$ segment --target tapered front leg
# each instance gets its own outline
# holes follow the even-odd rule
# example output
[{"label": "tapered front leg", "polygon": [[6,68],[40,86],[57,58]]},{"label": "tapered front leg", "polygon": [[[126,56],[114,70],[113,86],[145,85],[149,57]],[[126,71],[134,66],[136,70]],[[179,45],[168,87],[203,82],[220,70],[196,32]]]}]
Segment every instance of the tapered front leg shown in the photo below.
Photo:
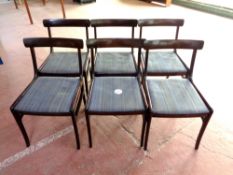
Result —
[{"label": "tapered front leg", "polygon": [[25,141],[27,147],[31,146],[30,145],[30,142],[24,126],[22,122],[23,115],[16,112],[12,112],[13,115],[20,129]]},{"label": "tapered front leg", "polygon": [[75,134],[76,141],[77,149],[80,149],[80,141],[79,137],[78,130],[76,122],[75,114],[74,114],[70,117],[72,117],[72,121]]},{"label": "tapered front leg", "polygon": [[203,117],[202,118],[202,126],[199,132],[195,146],[196,151],[199,147],[199,145],[205,130],[211,117],[211,113],[210,115]]}]

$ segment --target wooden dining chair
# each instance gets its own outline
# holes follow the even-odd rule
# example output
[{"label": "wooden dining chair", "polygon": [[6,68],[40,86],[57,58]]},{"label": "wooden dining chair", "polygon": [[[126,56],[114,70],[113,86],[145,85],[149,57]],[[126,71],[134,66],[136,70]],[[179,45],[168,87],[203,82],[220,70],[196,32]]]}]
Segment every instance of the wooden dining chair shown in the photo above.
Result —
[{"label": "wooden dining chair", "polygon": [[[23,0],[25,5],[28,16],[31,24],[33,24],[33,19],[32,18],[30,9],[28,5],[28,1],[27,0]],[[60,0],[61,7],[63,16],[63,18],[66,18],[65,10],[64,5],[64,0]],[[16,9],[18,9],[18,5],[16,0],[14,0],[14,2]],[[42,0],[44,6],[46,4],[46,0]]]},{"label": "wooden dining chair", "polygon": [[[104,72],[97,76],[93,75],[93,79],[90,90],[86,107],[85,111],[88,133],[89,142],[89,146],[92,147],[92,139],[90,121],[90,116],[107,115],[143,115],[143,120],[141,136],[141,146],[143,146],[144,135],[145,125],[145,120],[147,112],[146,102],[143,95],[143,90],[138,78],[139,74],[138,69],[135,69],[136,73],[137,74],[124,76],[120,74],[109,74],[110,69],[116,71],[114,66],[109,67],[109,64],[105,64],[107,70],[106,75]],[[88,48],[92,49],[92,54],[94,54],[94,50],[96,46],[101,47],[118,47],[120,48],[125,47],[132,48],[130,47],[138,48],[138,56],[140,57],[141,48],[142,46],[143,40],[137,39],[122,39],[110,38],[108,39],[88,39],[87,44]],[[112,57],[116,59],[116,64],[118,64],[118,57]],[[114,59],[111,63],[114,65]],[[92,70],[93,74],[94,74],[95,70]],[[97,68],[95,65],[93,69]],[[97,62],[94,63],[97,64]]]},{"label": "wooden dining chair", "polygon": [[[82,99],[85,101],[83,86],[83,78],[81,73],[79,77],[63,77],[41,76],[37,75],[37,68],[36,55],[35,48],[46,47],[52,47],[73,48],[77,49],[77,58],[81,65],[81,50],[83,47],[83,41],[79,39],[45,38],[25,38],[24,41],[24,46],[30,48],[32,57],[32,61],[34,70],[34,77],[32,81],[11,106],[10,109],[21,131],[25,141],[27,147],[31,146],[30,145],[30,141],[22,121],[24,115],[35,116],[70,116],[71,118],[75,134],[77,149],[80,149],[80,144],[78,130],[76,122],[76,117],[79,111]],[[82,65],[78,68],[82,71]]]},{"label": "wooden dining chair", "polygon": [[[148,58],[148,72],[153,73],[153,75],[162,76],[167,75],[165,76],[178,75],[182,76],[186,75],[189,70],[189,68],[182,59],[187,59],[182,57],[177,53],[176,49],[170,50],[172,49],[166,49],[165,51],[155,50],[154,52],[150,51],[150,55]],[[139,20],[138,21],[138,25],[140,29],[139,39],[140,38],[144,38],[149,40],[154,39],[158,39],[156,38],[151,38],[151,36],[146,35],[146,29],[151,28],[153,29],[153,32],[156,32],[158,28],[164,28],[162,29],[169,28],[174,29],[174,38],[168,38],[177,40],[178,39],[180,27],[182,27],[184,23],[184,19],[141,19]],[[145,67],[145,52],[141,52],[143,53],[142,60],[142,69],[146,68]],[[170,34],[167,35],[170,36]]]},{"label": "wooden dining chair", "polygon": [[[145,68],[143,78],[143,84],[149,107],[149,116],[147,119],[147,126],[146,130],[145,139],[144,149],[147,149],[150,127],[152,118],[193,118],[198,117],[202,119],[202,125],[197,138],[195,149],[198,149],[201,139],[211,117],[213,112],[213,110],[199,90],[197,88],[193,82],[192,77],[196,54],[198,50],[202,49],[204,42],[200,40],[147,40],[144,44],[144,48],[146,52]],[[185,78],[181,78],[163,79],[154,78],[154,74],[149,73],[149,52],[158,49],[189,49],[193,50],[191,69],[186,73]]]},{"label": "wooden dining chair", "polygon": [[[38,74],[42,75],[57,76],[79,76],[80,72],[79,65],[79,61],[77,58],[77,54],[74,52],[55,52],[52,46],[50,49],[50,53],[47,58],[38,70]],[[90,21],[87,19],[44,19],[43,22],[44,27],[47,27],[48,33],[49,38],[53,38],[52,31],[58,28],[73,28],[79,32],[84,31],[85,35],[85,36],[81,37],[85,40],[89,39],[89,33],[88,28],[90,25]],[[90,59],[89,60],[89,55],[87,51],[83,52],[81,52],[82,57],[82,67],[86,90],[88,93],[88,70]]]},{"label": "wooden dining chair", "polygon": [[[132,48],[138,48],[138,46],[134,43],[136,43],[142,40],[138,39],[132,39],[118,38],[112,39],[114,38],[103,38],[101,39],[92,39],[88,40],[87,45],[88,49],[92,50],[91,51],[91,67],[92,77],[95,76],[135,76],[138,74],[138,70],[139,68],[137,63],[140,62],[140,57],[137,55],[136,57],[132,51]],[[121,49],[127,49],[123,52],[115,51],[100,52],[99,54],[98,49],[116,49],[116,48],[120,50]],[[97,53],[94,51],[97,50]],[[131,42],[127,41],[130,40]]]},{"label": "wooden dining chair", "polygon": [[[95,56],[93,61],[96,61],[96,64],[95,75],[101,75],[102,73],[107,74],[106,70],[107,71],[111,71],[109,73],[110,76],[114,71],[115,76],[117,74],[135,74],[136,72],[135,68],[134,68],[137,63],[135,59],[134,52],[133,48],[130,49],[130,48],[125,51],[116,51],[109,47],[111,45],[106,45],[105,49],[110,48],[110,50],[108,50],[102,51],[100,47],[97,46],[95,49]],[[137,25],[137,20],[135,19],[92,19],[91,22],[91,26],[93,27],[94,31],[94,37],[95,39],[102,38],[129,38],[133,39],[134,37],[135,29]],[[114,68],[113,70],[113,65],[111,65],[114,61]],[[111,66],[110,70],[107,70],[109,66]],[[125,64],[123,65],[124,60]]]}]

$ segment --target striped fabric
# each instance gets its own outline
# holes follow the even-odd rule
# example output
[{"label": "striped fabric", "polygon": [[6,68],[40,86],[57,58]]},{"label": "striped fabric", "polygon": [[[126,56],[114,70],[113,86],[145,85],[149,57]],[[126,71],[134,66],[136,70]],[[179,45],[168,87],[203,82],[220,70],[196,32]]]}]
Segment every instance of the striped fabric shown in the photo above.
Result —
[{"label": "striped fabric", "polygon": [[[186,68],[184,66],[181,62],[175,52],[149,52],[148,61],[147,73],[162,73],[179,72],[183,73],[187,72]],[[143,58],[145,58],[145,54],[144,52]]]},{"label": "striped fabric", "polygon": [[209,112],[206,106],[192,85],[189,80],[185,79],[154,79],[150,78],[152,79],[147,79],[148,88],[149,92],[149,95],[151,99],[152,107],[152,113],[157,114],[196,114],[207,113]]},{"label": "striped fabric", "polygon": [[[50,73],[54,74],[58,73],[63,74],[79,74],[79,64],[78,53],[76,52],[55,52],[53,53],[52,53],[48,56],[46,64],[42,66],[40,72],[45,73]],[[84,65],[86,58],[86,53],[82,53],[82,65]]]},{"label": "striped fabric", "polygon": [[132,74],[136,73],[136,70],[132,54],[131,52],[99,52],[97,54],[95,66],[95,73],[98,74],[98,73],[101,74],[105,73],[106,74],[120,74],[118,73],[125,74]]},{"label": "striped fabric", "polygon": [[32,85],[26,92],[22,98],[15,107],[15,110],[19,112],[24,112],[49,113],[65,113],[70,112],[71,105],[76,92],[79,85],[80,79],[78,78],[72,78],[54,77],[38,77],[34,82]]},{"label": "striped fabric", "polygon": [[87,109],[90,112],[118,112],[122,113],[127,112],[138,112],[140,113],[145,111],[145,106],[144,104],[142,95],[140,90],[139,87],[138,81],[136,77],[95,77],[88,104]]}]

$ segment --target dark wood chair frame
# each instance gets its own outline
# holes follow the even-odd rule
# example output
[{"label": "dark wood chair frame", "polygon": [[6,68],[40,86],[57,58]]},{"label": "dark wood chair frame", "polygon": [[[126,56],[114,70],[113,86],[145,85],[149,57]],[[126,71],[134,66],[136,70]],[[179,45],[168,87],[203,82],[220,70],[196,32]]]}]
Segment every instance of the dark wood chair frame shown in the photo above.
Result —
[{"label": "dark wood chair frame", "polygon": [[[87,46],[91,53],[91,72],[92,78],[95,76],[137,76],[140,69],[139,64],[140,66],[141,61],[141,57],[137,56],[138,58],[135,57],[134,52],[134,48],[138,47],[137,44],[140,41],[144,39],[135,39],[117,38],[100,38],[98,39],[91,39],[87,40]],[[98,50],[98,48],[131,48],[131,52],[133,57],[134,64],[136,71],[135,73],[115,73],[111,74],[111,73],[106,74],[102,73],[95,74],[95,70],[94,70],[96,59],[96,50]],[[140,54],[141,52],[141,47],[139,50]],[[130,41],[132,42],[129,42]]]},{"label": "dark wood chair frame", "polygon": [[[98,29],[103,28],[111,27],[124,28],[131,28],[131,36],[127,37],[130,38],[135,38],[135,28],[137,27],[138,23],[139,22],[135,19],[92,19],[91,21],[90,19],[91,25],[92,28],[93,26],[94,30],[94,38],[97,39],[99,38],[97,33]],[[95,53],[97,53],[97,49],[96,47]],[[132,53],[134,53],[133,47],[132,49]],[[118,36],[118,38],[121,38],[121,36]],[[134,62],[136,63],[135,59]],[[108,37],[111,38],[111,36]]]},{"label": "dark wood chair frame", "polygon": [[[85,28],[86,38],[87,39],[89,39],[89,31],[88,29],[90,25],[90,20],[86,19],[44,19],[43,22],[44,27],[47,27],[48,33],[49,38],[53,38],[51,28],[60,27],[70,27],[81,28]],[[86,92],[88,92],[88,69],[90,60],[89,57],[89,53],[87,49],[85,62],[82,71],[83,69],[83,73],[85,84]],[[73,73],[75,74],[61,73],[54,73],[50,74],[48,73],[44,73],[40,72],[40,68],[38,72],[39,75],[58,76],[79,76],[79,74]],[[53,53],[53,47],[50,47],[50,53]],[[45,60],[41,67],[43,67],[43,65],[47,63],[47,60]]]},{"label": "dark wood chair frame", "polygon": [[[93,81],[95,80],[94,76],[94,70],[90,71],[93,73],[92,77],[93,77],[91,85],[90,92],[87,99],[87,103],[86,107],[85,112],[87,127],[89,143],[89,147],[91,148],[93,144],[92,143],[92,139],[90,123],[90,115],[143,115],[142,120],[143,120],[142,124],[141,137],[140,147],[143,147],[145,131],[146,124],[146,120],[148,113],[147,103],[146,98],[144,94],[143,88],[140,83],[140,72],[138,67],[137,75],[133,76],[137,77],[141,93],[142,93],[145,106],[145,111],[140,113],[136,112],[103,112],[95,111],[89,112],[88,108],[90,101],[90,96],[93,86]],[[144,40],[142,39],[136,39],[110,38],[107,38],[103,39],[89,39],[87,42],[87,47],[92,50],[91,51],[92,59],[94,55],[96,47],[101,47],[99,48],[108,47],[113,47],[111,48],[117,47],[121,47],[119,48],[126,47],[131,47],[138,48],[138,63],[140,63],[141,59],[141,48]],[[92,61],[92,68],[94,68],[94,60],[93,58]],[[111,76],[114,77],[122,77],[122,75],[114,75],[116,76]]]},{"label": "dark wood chair frame", "polygon": [[[84,104],[86,104],[86,102],[83,85],[83,78],[82,73],[78,76],[80,76],[80,83],[78,89],[76,90],[77,94],[73,97],[73,101],[72,104],[70,108],[70,112],[66,113],[60,113],[42,112],[18,111],[14,109],[17,104],[24,96],[27,91],[38,77],[37,65],[36,60],[35,47],[49,47],[51,46],[56,47],[60,47],[77,48],[79,57],[79,61],[81,64],[81,48],[83,48],[83,41],[79,39],[75,39],[53,38],[54,39],[47,38],[27,38],[23,40],[24,42],[25,47],[29,47],[31,52],[34,71],[34,77],[32,81],[10,107],[10,109],[15,119],[24,138],[27,147],[31,146],[30,145],[29,137],[28,136],[22,121],[24,115],[29,115],[38,116],[36,115],[45,116],[71,116],[75,134],[77,149],[80,149],[80,143],[77,125],[76,122],[76,117],[79,111],[81,104],[82,99],[84,100]],[[82,66],[80,66],[80,70],[82,70]]]},{"label": "dark wood chair frame", "polygon": [[134,38],[135,28],[136,26],[137,28],[138,21],[135,19],[92,19],[91,22],[91,27],[95,28],[94,29],[94,38],[97,39],[98,37],[97,32],[97,28],[104,27],[130,27],[132,30],[131,34],[131,38]]},{"label": "dark wood chair frame", "polygon": [[[177,40],[179,36],[180,26],[181,28],[184,24],[184,20],[182,19],[161,19],[157,18],[159,19],[140,19],[138,20],[139,32],[139,38],[143,38],[143,28],[148,27],[174,27],[176,28],[175,35],[174,39]],[[167,73],[154,73],[155,76],[171,76],[171,75],[175,76],[177,75],[184,76],[187,74],[183,72],[169,72]],[[188,72],[189,68],[178,54],[176,49],[174,49],[174,53],[176,54],[180,61],[186,69]],[[145,66],[144,59],[142,59],[142,68],[143,70]]]},{"label": "dark wood chair frame", "polygon": [[[205,130],[211,117],[213,113],[213,109],[212,108],[208,103],[207,101],[198,89],[194,83],[192,77],[193,73],[193,69],[195,61],[196,54],[198,49],[202,49],[204,44],[204,41],[198,40],[148,40],[144,42],[144,48],[146,51],[146,58],[145,69],[143,73],[143,85],[148,104],[149,110],[149,114],[147,119],[145,137],[144,149],[147,150],[148,141],[149,133],[151,122],[152,117],[161,118],[193,118],[200,117],[202,120],[202,125],[198,134],[195,146],[196,151],[199,147],[199,145]],[[149,94],[148,86],[146,81],[146,77],[149,76],[154,76],[152,75],[147,73],[147,64],[148,59],[149,51],[155,49],[193,49],[192,61],[191,68],[187,73],[187,75],[185,75],[186,79],[189,80],[192,85],[206,106],[209,112],[208,113],[190,114],[189,113],[181,115],[182,114],[165,114],[153,113],[152,111],[152,107],[151,100]]]},{"label": "dark wood chair frame", "polygon": [[161,19],[157,18],[159,19],[140,19],[138,20],[139,32],[139,38],[142,38],[143,32],[143,28],[146,27],[176,27],[175,37],[176,41],[178,39],[180,27],[182,27],[184,24],[184,20],[182,19]]}]

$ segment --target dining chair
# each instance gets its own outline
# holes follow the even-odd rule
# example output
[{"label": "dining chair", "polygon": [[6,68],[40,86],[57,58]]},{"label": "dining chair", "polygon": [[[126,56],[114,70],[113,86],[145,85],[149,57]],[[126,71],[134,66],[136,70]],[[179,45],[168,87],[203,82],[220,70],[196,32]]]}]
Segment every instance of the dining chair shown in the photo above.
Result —
[{"label": "dining chair", "polygon": [[[31,24],[33,24],[33,19],[32,18],[30,9],[28,5],[28,1],[26,0],[24,0],[24,2],[28,16]],[[61,7],[63,16],[63,18],[66,18],[65,10],[64,5],[64,0],[60,0]],[[18,5],[16,1],[17,0],[14,0],[14,2],[16,9],[18,9]],[[46,6],[46,0],[42,0],[44,6],[45,4]]]},{"label": "dining chair", "polygon": [[[79,65],[79,61],[77,58],[77,54],[74,52],[54,52],[54,50],[52,46],[50,49],[50,54],[42,65],[38,70],[38,74],[42,75],[57,76],[79,76],[80,72]],[[89,39],[89,33],[88,28],[90,25],[90,21],[87,19],[44,19],[43,22],[44,27],[47,27],[48,33],[49,38],[53,38],[52,33],[52,29],[54,30],[58,28],[72,28],[70,27],[77,29],[77,32],[80,32],[85,31],[85,36],[83,37],[85,41],[86,40]],[[83,52],[81,52],[82,58],[82,67],[85,84],[86,91],[88,92],[88,75],[89,59],[89,55],[87,51]]]},{"label": "dining chair", "polygon": [[[162,51],[158,50],[151,52],[148,61],[148,71],[153,74],[158,76],[162,76],[167,75],[165,76],[178,75],[182,76],[186,75],[189,70],[189,68],[186,64],[182,59],[184,57],[182,57],[177,53],[176,49],[171,50],[167,49],[166,51]],[[175,29],[174,31],[174,39],[177,40],[179,35],[179,31],[180,27],[182,27],[184,23],[184,19],[142,19],[138,20],[138,25],[140,29],[139,36],[139,38],[144,38],[149,40],[152,39],[158,39],[156,38],[147,37],[145,36],[146,32],[145,29],[151,28],[156,32],[158,28],[164,29],[166,28]],[[142,69],[144,69],[145,65],[145,52],[142,52],[143,56],[142,57]],[[169,38],[169,39],[173,39],[173,38]]]},{"label": "dining chair", "polygon": [[[81,64],[81,50],[83,47],[83,41],[79,39],[49,38],[27,38],[23,40],[25,47],[31,48],[30,49],[32,57],[32,61],[34,70],[34,77],[30,84],[26,88],[19,96],[11,106],[10,109],[21,131],[25,141],[27,147],[31,146],[30,145],[30,141],[22,121],[24,115],[35,116],[66,116],[64,117],[70,116],[71,118],[75,134],[77,149],[80,149],[80,144],[78,130],[76,122],[76,117],[79,111],[82,99],[85,101],[83,86],[82,73],[77,77],[63,77],[41,76],[37,75],[37,68],[36,55],[35,48],[48,47],[54,46],[52,47],[72,48],[77,49],[77,58]],[[78,68],[82,71],[82,65]]]},{"label": "dining chair", "polygon": [[[143,146],[145,123],[147,111],[146,103],[145,99],[143,95],[143,89],[139,81],[138,75],[140,71],[136,71],[137,74],[133,75],[124,76],[120,75],[115,75],[111,74],[111,76],[107,73],[100,76],[92,76],[94,77],[92,81],[90,91],[88,97],[87,104],[85,110],[86,119],[88,132],[89,146],[92,147],[92,139],[90,121],[90,116],[109,115],[142,115],[143,120],[141,136],[141,147]],[[92,49],[92,54],[94,54],[94,48],[99,47],[125,47],[132,48],[130,47],[138,48],[138,55],[140,61],[140,55],[143,40],[137,39],[122,39],[110,38],[108,39],[88,39],[87,44],[88,48]],[[109,68],[115,69],[115,67],[110,66]],[[110,65],[106,64],[105,66],[107,67]],[[95,65],[94,68],[98,68]],[[116,62],[118,61],[116,58]],[[96,71],[92,71],[93,73]]]},{"label": "dining chair", "polygon": [[[198,40],[147,40],[144,44],[144,48],[146,51],[145,70],[143,76],[143,84],[149,108],[149,114],[147,120],[147,124],[145,138],[144,149],[147,150],[148,139],[151,122],[152,117],[157,118],[193,118],[198,117],[202,119],[202,125],[197,138],[195,146],[195,149],[198,149],[201,139],[211,117],[213,112],[213,110],[208,103],[204,97],[193,82],[192,77],[194,64],[197,50],[203,49],[204,41]],[[174,78],[170,79],[156,78],[149,72],[149,66],[148,61],[150,56],[149,51],[158,49],[193,49],[191,69],[187,73],[186,78]]]},{"label": "dining chair", "polygon": [[[132,48],[127,49],[127,51],[115,51],[117,50],[112,51],[113,49],[111,48],[104,51],[100,50],[100,48],[96,46],[94,61],[96,61],[97,62],[95,72],[96,70],[95,75],[107,74],[111,75],[113,74],[117,75],[127,74],[127,75],[136,73],[135,68],[134,68],[137,63],[135,59],[134,53],[134,49]],[[91,22],[91,26],[93,27],[94,31],[94,37],[95,39],[102,38],[129,38],[133,39],[134,37],[135,29],[137,26],[137,20],[135,19],[92,19]],[[109,48],[107,44],[105,48]],[[114,68],[112,67],[113,62],[114,64]],[[124,61],[125,65],[122,64]],[[106,69],[110,68],[110,70]],[[108,66],[111,66],[111,68],[109,67]]]},{"label": "dining chair", "polygon": [[[92,39],[88,40],[87,45],[88,49],[90,49],[91,55],[91,67],[92,77],[95,76],[137,76],[138,74],[138,70],[139,68],[137,63],[140,62],[139,56],[135,56],[133,52],[132,53],[132,48],[138,48],[138,46],[135,47],[135,42],[136,44],[139,40],[138,39],[130,40],[132,42],[128,42],[128,40],[124,38],[104,38],[100,39]],[[94,51],[99,49],[118,49],[118,51],[112,51],[103,52],[99,53],[97,50],[97,53]],[[119,51],[121,49],[125,49],[124,52]]]}]

